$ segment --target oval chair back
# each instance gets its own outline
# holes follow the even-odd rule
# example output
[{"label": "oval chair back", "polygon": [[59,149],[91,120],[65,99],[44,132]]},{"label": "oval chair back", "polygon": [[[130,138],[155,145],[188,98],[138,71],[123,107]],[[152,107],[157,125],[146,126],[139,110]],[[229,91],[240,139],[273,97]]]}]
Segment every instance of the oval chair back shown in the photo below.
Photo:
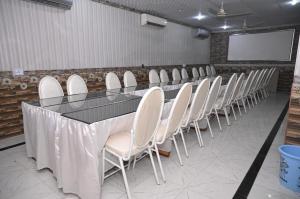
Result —
[{"label": "oval chair back", "polygon": [[222,79],[221,75],[220,77],[219,75],[213,82],[210,89],[206,102],[205,106],[204,107],[204,112],[205,114],[209,114],[211,113],[216,101],[218,97],[221,85]]},{"label": "oval chair back", "polygon": [[177,81],[181,80],[181,77],[178,69],[176,68],[175,67],[172,71],[172,75],[173,81]]},{"label": "oval chair back", "polygon": [[233,90],[233,93],[230,101],[232,102],[236,100],[238,96],[238,94],[239,94],[242,87],[244,81],[245,75],[243,72],[239,77],[235,86]]},{"label": "oval chair back", "polygon": [[214,65],[211,65],[210,67],[212,76],[216,76],[216,71]]},{"label": "oval chair back", "polygon": [[133,73],[130,71],[126,71],[124,74],[123,83],[124,81],[124,87],[132,87],[137,86],[137,82],[135,77]]},{"label": "oval chair back", "polygon": [[133,144],[138,148],[143,148],[148,146],[150,141],[152,141],[160,120],[162,114],[164,102],[164,93],[162,89],[158,87],[151,87],[146,93],[143,97],[140,103],[136,112],[133,124],[133,128],[132,130],[134,135],[134,139]]},{"label": "oval chair back", "polygon": [[223,107],[231,104],[231,98],[233,94],[233,90],[236,84],[237,79],[237,75],[238,74],[234,73],[229,80],[225,90],[223,99],[222,104],[221,106]]},{"label": "oval chair back", "polygon": [[88,89],[86,84],[84,80],[81,76],[74,74],[70,76],[67,81],[67,91],[68,95],[73,95],[77,94],[88,93]]},{"label": "oval chair back", "polygon": [[182,67],[181,72],[182,79],[188,79],[189,77],[186,69],[184,67],[183,69]]},{"label": "oval chair back", "polygon": [[163,70],[160,70],[160,76],[161,82],[169,82],[170,81],[167,73],[165,69],[161,69]]},{"label": "oval chair back", "polygon": [[197,69],[198,68],[194,67],[192,69],[193,78],[199,78],[199,74]]},{"label": "oval chair back", "polygon": [[243,84],[242,89],[240,97],[246,97],[248,93],[250,85],[254,75],[254,71],[252,70],[249,74],[245,82],[244,81],[244,86]]},{"label": "oval chair back", "polygon": [[200,77],[205,77],[206,75],[204,70],[203,67],[199,67],[199,71]]},{"label": "oval chair back", "polygon": [[64,93],[62,88],[60,84],[54,77],[50,76],[45,76],[40,80],[39,85],[38,92],[39,90],[39,98],[42,99],[48,98],[59,97],[64,96]]},{"label": "oval chair back", "polygon": [[160,83],[160,79],[156,70],[155,69],[151,69],[149,72],[149,83],[151,84],[155,84]]},{"label": "oval chair back", "polygon": [[209,65],[207,65],[206,68],[206,72],[207,76],[212,76],[211,69]]},{"label": "oval chair back", "polygon": [[106,87],[108,90],[113,89],[117,89],[121,88],[121,84],[119,79],[117,75],[113,72],[109,72],[109,74],[108,72],[105,79]]}]

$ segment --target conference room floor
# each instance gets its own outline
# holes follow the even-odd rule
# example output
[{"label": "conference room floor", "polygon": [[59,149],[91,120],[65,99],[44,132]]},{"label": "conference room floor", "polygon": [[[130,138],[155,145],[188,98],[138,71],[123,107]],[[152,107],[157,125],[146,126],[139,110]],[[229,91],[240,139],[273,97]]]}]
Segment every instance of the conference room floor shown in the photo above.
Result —
[{"label": "conference room floor", "polygon": [[[166,158],[162,157],[162,163],[165,169],[167,182],[156,185],[150,162],[148,157],[141,160],[137,163],[135,169],[128,170],[127,173],[129,184],[133,198],[143,199],[144,198],[174,198],[183,199],[202,198],[206,199],[221,198],[232,198],[264,142],[282,111],[288,100],[288,95],[284,94],[277,94],[271,96],[256,106],[247,113],[242,116],[238,116],[238,120],[234,122],[231,116],[232,126],[226,126],[225,118],[221,116],[221,122],[223,126],[223,131],[219,130],[215,118],[212,123],[212,128],[215,134],[215,139],[211,138],[208,131],[202,131],[205,147],[201,148],[199,146],[193,129],[185,136],[190,157],[186,158],[184,154],[182,143],[179,138],[179,146],[183,159],[184,166],[180,166],[175,151],[172,151],[170,158]],[[41,199],[78,198],[74,195],[61,193],[63,192],[56,187],[56,182],[49,170],[45,169],[37,172],[34,160],[27,158],[24,145],[16,147],[0,152],[0,198],[11,199]],[[272,145],[253,185],[248,198],[276,198],[280,199],[289,198],[299,198],[300,195],[290,191],[280,185],[278,180],[279,164],[279,155],[277,149],[279,145],[283,143],[284,137],[284,128],[281,128],[278,133]],[[121,174],[117,173],[104,181],[102,196],[105,199],[126,199],[126,194]],[[0,141],[1,148],[5,145],[4,141]],[[15,139],[23,140],[20,137]]]}]

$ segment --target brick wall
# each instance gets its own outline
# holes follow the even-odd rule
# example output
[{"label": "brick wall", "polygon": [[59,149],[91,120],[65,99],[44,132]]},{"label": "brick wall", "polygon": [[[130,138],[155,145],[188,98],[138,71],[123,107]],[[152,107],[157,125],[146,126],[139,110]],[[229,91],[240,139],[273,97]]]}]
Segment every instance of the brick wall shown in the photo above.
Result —
[{"label": "brick wall", "polygon": [[[181,68],[181,66],[148,66],[143,68],[139,67],[102,68],[86,69],[62,70],[53,70],[25,71],[23,76],[13,77],[11,72],[0,72],[0,139],[6,137],[23,133],[23,125],[21,107],[21,102],[23,101],[38,100],[38,84],[40,79],[45,76],[48,75],[54,76],[61,84],[65,93],[66,93],[66,82],[69,76],[73,74],[77,74],[84,78],[87,84],[89,91],[98,91],[105,88],[105,77],[108,72],[112,71],[116,73],[122,82],[123,80],[123,75],[126,70],[132,71],[136,76],[138,83],[144,83],[148,82],[148,73],[150,69],[157,69],[158,73],[161,68],[166,69],[169,74],[170,79],[172,77],[171,72],[174,67]],[[188,65],[187,69],[190,76],[192,75],[191,70],[192,66],[201,66],[199,65]]]}]

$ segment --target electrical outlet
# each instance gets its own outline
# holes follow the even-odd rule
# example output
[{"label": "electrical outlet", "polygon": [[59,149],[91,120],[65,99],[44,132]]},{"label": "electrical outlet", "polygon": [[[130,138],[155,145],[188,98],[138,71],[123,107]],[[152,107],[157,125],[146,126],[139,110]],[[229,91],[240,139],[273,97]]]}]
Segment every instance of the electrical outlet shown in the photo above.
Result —
[{"label": "electrical outlet", "polygon": [[14,68],[12,71],[13,76],[19,76],[24,75],[24,71],[23,68]]}]

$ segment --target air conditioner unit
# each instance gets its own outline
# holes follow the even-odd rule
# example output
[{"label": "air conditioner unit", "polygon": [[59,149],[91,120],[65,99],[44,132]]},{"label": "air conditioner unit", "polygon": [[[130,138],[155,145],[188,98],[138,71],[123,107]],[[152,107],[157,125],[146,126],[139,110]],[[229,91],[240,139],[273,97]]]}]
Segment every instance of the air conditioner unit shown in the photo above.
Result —
[{"label": "air conditioner unit", "polygon": [[30,0],[32,1],[40,3],[45,4],[56,7],[59,7],[65,9],[71,9],[73,2],[73,0]]},{"label": "air conditioner unit", "polygon": [[167,20],[159,17],[154,16],[147,14],[141,14],[141,25],[144,25],[142,26],[149,24],[149,25],[153,25],[163,27],[167,25]]},{"label": "air conditioner unit", "polygon": [[198,29],[194,29],[193,36],[194,34],[194,37],[201,39],[205,39],[209,37],[210,36],[210,32],[208,30],[201,28],[196,28]]}]

